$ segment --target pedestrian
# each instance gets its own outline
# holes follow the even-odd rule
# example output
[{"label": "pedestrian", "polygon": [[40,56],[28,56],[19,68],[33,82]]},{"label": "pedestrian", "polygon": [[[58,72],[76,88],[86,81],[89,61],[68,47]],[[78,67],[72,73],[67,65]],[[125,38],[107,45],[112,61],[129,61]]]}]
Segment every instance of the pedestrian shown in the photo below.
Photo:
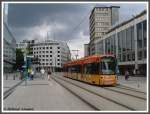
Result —
[{"label": "pedestrian", "polygon": [[34,76],[34,71],[32,69],[31,76],[31,80],[33,80]]},{"label": "pedestrian", "polygon": [[44,79],[44,75],[45,71],[42,67],[41,71],[42,79]]},{"label": "pedestrian", "polygon": [[51,71],[49,69],[48,74],[48,80],[50,80]]},{"label": "pedestrian", "polygon": [[129,76],[129,74],[128,70],[126,71],[125,72],[125,80],[128,80]]}]

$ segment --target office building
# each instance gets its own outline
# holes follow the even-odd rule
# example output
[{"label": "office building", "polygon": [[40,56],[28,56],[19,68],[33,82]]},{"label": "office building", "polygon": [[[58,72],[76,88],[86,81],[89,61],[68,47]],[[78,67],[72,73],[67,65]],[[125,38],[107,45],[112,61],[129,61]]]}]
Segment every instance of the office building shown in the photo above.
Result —
[{"label": "office building", "polygon": [[33,53],[34,57],[37,57],[40,63],[38,67],[38,70],[42,68],[46,69],[44,70],[48,70],[55,71],[62,70],[63,64],[70,60],[71,55],[70,52],[69,48],[67,44],[63,42],[50,40],[45,40],[47,41],[36,42],[33,46]]},{"label": "office building", "polygon": [[124,74],[125,70],[129,70],[130,74],[132,74],[134,69],[136,69],[138,75],[139,74],[146,75],[147,61],[147,14],[146,10],[128,20],[119,24],[111,29],[100,39],[96,39],[94,43],[97,45],[95,45],[96,49],[95,49],[97,54],[110,54],[110,53],[115,55],[118,61],[119,69],[120,67],[121,74]]},{"label": "office building", "polygon": [[106,31],[107,33],[109,29],[119,21],[119,8],[121,7],[117,6],[112,6],[110,7],[96,7],[92,10],[89,20],[90,24],[89,22],[90,28],[89,26],[90,32],[90,41],[89,43],[90,47],[89,45],[90,49],[90,55],[96,54],[95,53],[95,46],[94,41],[97,39],[101,39],[106,33]]},{"label": "office building", "polygon": [[10,32],[10,28],[9,28],[7,20],[8,18],[7,19],[8,13],[8,4],[4,4],[3,15],[3,39],[2,37],[3,43],[3,67],[4,73],[8,73],[13,72],[14,65],[16,64],[16,41],[11,31]]},{"label": "office building", "polygon": [[4,22],[3,25],[3,32],[4,30],[3,37],[3,59],[4,67],[3,65],[4,69],[4,73],[13,72],[13,66],[15,65],[16,61],[16,41],[14,37],[9,29],[7,24]]}]

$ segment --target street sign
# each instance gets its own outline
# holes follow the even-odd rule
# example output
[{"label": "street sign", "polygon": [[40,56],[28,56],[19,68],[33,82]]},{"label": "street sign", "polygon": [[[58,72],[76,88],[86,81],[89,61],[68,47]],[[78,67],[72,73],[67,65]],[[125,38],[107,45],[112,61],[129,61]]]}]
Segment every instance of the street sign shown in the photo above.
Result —
[{"label": "street sign", "polygon": [[34,58],[34,56],[32,55],[27,55],[28,58]]}]

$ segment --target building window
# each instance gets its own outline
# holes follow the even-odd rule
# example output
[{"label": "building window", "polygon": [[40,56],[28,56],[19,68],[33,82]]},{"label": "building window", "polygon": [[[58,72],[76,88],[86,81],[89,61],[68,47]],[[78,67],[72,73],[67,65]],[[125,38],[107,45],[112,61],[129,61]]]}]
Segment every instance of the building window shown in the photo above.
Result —
[{"label": "building window", "polygon": [[60,61],[60,59],[57,59],[57,61]]},{"label": "building window", "polygon": [[124,30],[121,32],[122,42],[122,48],[123,50],[121,51],[125,52],[126,50],[126,30]]},{"label": "building window", "polygon": [[60,65],[60,63],[57,63],[57,65]]},{"label": "building window", "polygon": [[142,51],[138,51],[138,60],[142,60]]},{"label": "building window", "polygon": [[141,48],[142,48],[142,23],[138,23],[140,24],[137,24],[137,43],[138,49]]},{"label": "building window", "polygon": [[52,53],[52,51],[49,52]]},{"label": "building window", "polygon": [[147,37],[147,32],[146,25],[147,27],[147,23],[146,19],[143,23],[143,37],[144,43],[144,47],[146,47],[146,45],[147,39],[146,41]]},{"label": "building window", "polygon": [[48,55],[45,56],[48,57]]},{"label": "building window", "polygon": [[57,57],[60,57],[60,55],[57,55]]},{"label": "building window", "polygon": [[45,47],[42,48],[45,49]]},{"label": "building window", "polygon": [[135,51],[135,47],[134,34],[134,26],[132,26],[131,29],[131,38],[132,46],[131,44],[132,51]]},{"label": "building window", "polygon": [[59,49],[60,49],[60,47],[56,47]]},{"label": "building window", "polygon": [[45,55],[42,56],[45,57]]},{"label": "building window", "polygon": [[122,60],[122,34],[121,36],[122,32],[123,31],[120,32],[117,34],[118,38],[118,53],[119,57],[118,55],[119,61],[120,63]]},{"label": "building window", "polygon": [[127,53],[129,51],[131,51],[131,42],[132,44],[131,39],[131,28],[128,28],[126,31],[126,49]]},{"label": "building window", "polygon": [[46,49],[49,49],[47,46]]},{"label": "building window", "polygon": [[52,47],[49,48],[52,49]]},{"label": "building window", "polygon": [[52,57],[52,55],[49,56]]},{"label": "building window", "polygon": [[60,53],[60,51],[57,52]]}]

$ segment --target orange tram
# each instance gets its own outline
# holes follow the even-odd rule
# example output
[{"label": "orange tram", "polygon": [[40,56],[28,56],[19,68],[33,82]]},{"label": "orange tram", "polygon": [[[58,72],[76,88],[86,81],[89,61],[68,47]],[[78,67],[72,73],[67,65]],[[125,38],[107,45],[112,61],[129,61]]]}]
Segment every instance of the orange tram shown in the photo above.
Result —
[{"label": "orange tram", "polygon": [[91,56],[87,57],[77,60],[66,63],[63,68],[64,70],[64,77],[65,77],[81,81],[92,84],[96,85],[105,86],[115,86],[117,82],[117,78],[116,73],[117,64],[115,56],[111,55],[93,55],[95,56]]}]

